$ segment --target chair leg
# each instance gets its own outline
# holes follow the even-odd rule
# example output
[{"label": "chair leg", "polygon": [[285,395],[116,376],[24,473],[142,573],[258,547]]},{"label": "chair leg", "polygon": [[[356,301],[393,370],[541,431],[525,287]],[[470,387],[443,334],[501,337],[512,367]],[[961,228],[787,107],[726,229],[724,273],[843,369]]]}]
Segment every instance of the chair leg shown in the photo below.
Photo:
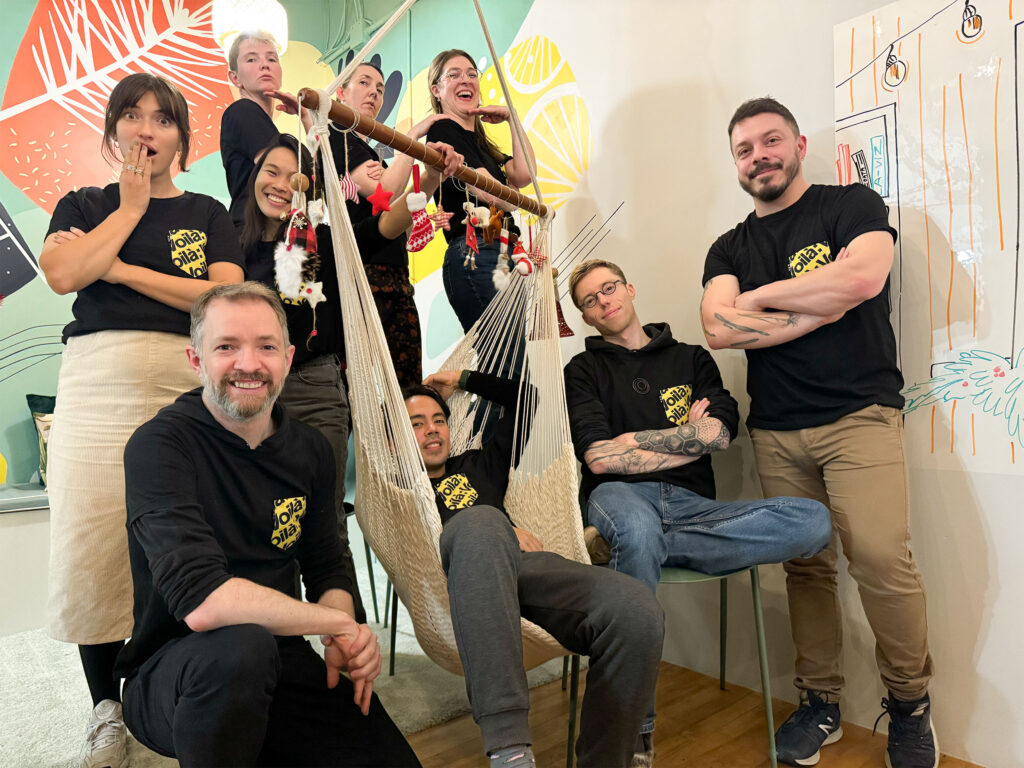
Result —
[{"label": "chair leg", "polygon": [[777,768],[777,762],[769,668],[768,663],[758,569],[756,565],[750,569],[752,593],[762,688],[765,708],[769,747],[769,757],[772,768]]},{"label": "chair leg", "polygon": [[573,654],[571,660],[571,674],[567,746],[566,761],[566,768],[573,768],[575,757],[576,725],[578,694],[580,659],[579,655]]},{"label": "chair leg", "polygon": [[391,642],[389,666],[389,676],[394,676],[395,670],[396,644],[398,609],[398,602],[397,593],[392,590],[391,599]]},{"label": "chair leg", "polygon": [[370,587],[374,613],[374,622],[378,624],[380,620],[378,608],[378,599],[376,593],[374,571],[372,561],[372,554],[369,546],[364,539],[364,543],[369,583]]},{"label": "chair leg", "polygon": [[569,672],[569,655],[565,655],[567,656],[563,656],[563,666],[562,675],[561,690],[564,691],[567,689],[568,678]]},{"label": "chair leg", "polygon": [[725,691],[726,667],[727,629],[727,598],[728,594],[726,577],[719,580],[720,586],[720,657],[719,661],[720,673],[720,690]]},{"label": "chair leg", "polygon": [[389,578],[386,585],[386,594],[383,612],[384,616],[383,628],[387,628],[388,624],[389,608],[391,603],[392,591],[392,584]]}]

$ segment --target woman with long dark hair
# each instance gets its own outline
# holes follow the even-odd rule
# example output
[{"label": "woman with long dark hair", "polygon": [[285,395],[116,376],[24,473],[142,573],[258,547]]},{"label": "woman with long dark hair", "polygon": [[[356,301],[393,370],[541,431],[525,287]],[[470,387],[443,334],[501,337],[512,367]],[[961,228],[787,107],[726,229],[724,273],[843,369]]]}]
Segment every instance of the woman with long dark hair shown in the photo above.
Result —
[{"label": "woman with long dark hair", "polygon": [[[512,129],[512,156],[505,155],[486,134],[483,123],[495,124],[510,121],[509,107],[500,105],[480,106],[479,73],[470,55],[458,48],[440,52],[433,60],[428,71],[433,112],[451,118],[433,124],[427,133],[427,140],[447,142],[465,157],[468,166],[503,183],[518,188],[531,184],[530,169],[536,167],[533,150],[528,141],[523,146]],[[447,296],[465,332],[471,328],[496,293],[491,274],[497,265],[500,245],[497,238],[492,244],[485,244],[480,228],[476,231],[479,253],[467,264],[466,228],[462,207],[467,198],[475,206],[494,206],[506,214],[504,221],[509,232],[518,235],[518,230],[511,218],[513,206],[483,191],[449,178],[434,195],[448,212],[455,214],[450,221],[451,230],[444,233],[448,244],[443,267],[443,281]]]},{"label": "woman with long dark hair", "polygon": [[122,79],[111,93],[105,112],[103,152],[121,168],[117,182],[103,187],[87,187],[64,195],[55,209],[39,261],[49,286],[59,294],[76,293],[72,322],[64,329],[65,344],[48,452],[48,491],[51,513],[48,631],[56,639],[77,644],[94,704],[88,739],[80,757],[84,766],[124,766],[126,737],[121,713],[119,681],[114,678],[114,659],[133,628],[133,598],[125,522],[123,447],[135,429],[178,396],[200,383],[186,361],[191,304],[214,283],[240,282],[244,273],[236,234],[224,206],[209,196],[181,191],[173,182],[172,165],[186,171],[191,133],[187,103],[173,82],[142,72]]}]

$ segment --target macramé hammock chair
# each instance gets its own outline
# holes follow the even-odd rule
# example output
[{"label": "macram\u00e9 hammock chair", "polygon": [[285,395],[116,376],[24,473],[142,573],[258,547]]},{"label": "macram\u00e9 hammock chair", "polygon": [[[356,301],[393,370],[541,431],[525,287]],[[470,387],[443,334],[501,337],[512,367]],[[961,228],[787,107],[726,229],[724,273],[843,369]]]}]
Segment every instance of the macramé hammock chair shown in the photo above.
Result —
[{"label": "macram\u00e9 hammock chair", "polygon": [[[376,307],[361,261],[331,151],[321,151],[345,332],[350,404],[354,426],[357,476],[355,509],[360,526],[410,614],[418,642],[428,657],[452,673],[462,673],[450,616],[445,577],[441,567],[438,543],[442,528],[432,489],[408,418]],[[497,372],[520,369],[522,373],[515,437],[519,462],[511,468],[505,508],[516,525],[534,533],[547,549],[579,562],[589,562],[582,536],[578,498],[577,469],[569,432],[556,308],[557,300],[549,259],[524,277],[515,272],[441,368]],[[313,113],[317,150],[329,147],[329,118],[438,168],[443,167],[439,153],[328,98],[415,0],[407,0],[325,91],[302,90],[299,101]],[[453,454],[480,443],[479,427],[489,403],[459,392],[451,398]],[[539,215],[539,252],[549,257],[550,208],[463,166],[457,178]],[[568,653],[547,632],[523,619],[524,664],[527,668]],[[477,10],[512,116],[513,129],[523,134],[478,4]]]}]

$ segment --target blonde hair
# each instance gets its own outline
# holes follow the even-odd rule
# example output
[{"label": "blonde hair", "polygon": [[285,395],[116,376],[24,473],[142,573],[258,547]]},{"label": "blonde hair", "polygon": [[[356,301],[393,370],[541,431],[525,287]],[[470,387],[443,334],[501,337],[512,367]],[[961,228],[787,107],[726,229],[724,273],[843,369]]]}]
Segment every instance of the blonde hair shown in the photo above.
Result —
[{"label": "blonde hair", "polygon": [[238,60],[241,43],[250,40],[258,42],[267,43],[273,45],[276,51],[280,52],[280,46],[272,34],[264,30],[254,30],[250,31],[242,32],[236,36],[230,47],[228,55],[229,70],[232,72],[237,72],[238,66]]}]

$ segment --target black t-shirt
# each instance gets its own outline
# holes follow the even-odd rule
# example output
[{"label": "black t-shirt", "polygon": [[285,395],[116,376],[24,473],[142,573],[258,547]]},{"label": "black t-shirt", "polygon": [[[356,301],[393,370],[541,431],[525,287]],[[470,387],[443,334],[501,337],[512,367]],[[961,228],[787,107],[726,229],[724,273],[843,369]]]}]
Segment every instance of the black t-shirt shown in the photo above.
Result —
[{"label": "black t-shirt", "polygon": [[[305,298],[294,300],[279,294],[285,310],[291,343],[295,346],[293,369],[318,356],[325,354],[336,354],[341,360],[345,360],[344,334],[336,266],[329,227],[321,226],[316,230],[319,261],[315,283],[320,281],[325,300],[317,304],[315,314]],[[275,250],[278,243],[260,241],[246,255],[246,274],[248,279],[258,281],[277,291],[275,272]],[[355,240],[360,251],[378,249],[388,241],[379,233],[379,214],[365,219],[354,225]],[[315,327],[316,335],[310,336]]]},{"label": "black t-shirt", "polygon": [[[330,144],[334,163],[339,175],[344,176],[347,167],[350,173],[368,161],[381,161],[379,155],[361,138],[353,132],[348,132],[348,162],[346,166],[345,157],[345,134],[332,130],[330,134]],[[397,266],[408,268],[408,254],[406,250],[407,235],[403,233],[393,240],[381,239],[377,244],[360,243],[360,255],[364,264]],[[354,228],[358,228],[360,222],[372,217],[373,205],[360,194],[358,204],[346,199],[349,216]],[[382,167],[387,168],[386,162],[382,162]]]},{"label": "black t-shirt", "polygon": [[236,227],[242,228],[245,204],[248,198],[247,183],[253,169],[256,155],[280,134],[273,121],[258,103],[248,98],[241,98],[226,108],[222,116],[220,139],[220,150],[231,200],[229,212]]},{"label": "black t-shirt", "polygon": [[504,502],[514,448],[514,436],[518,387],[517,382],[473,371],[466,381],[466,391],[480,396],[505,409],[489,441],[480,449],[473,449],[449,458],[445,465],[445,476],[430,479],[435,491],[435,499],[443,523],[460,511],[471,506],[486,505],[505,511]]},{"label": "black t-shirt", "polygon": [[613,439],[621,434],[643,430],[668,429],[688,423],[691,404],[705,398],[709,400],[707,415],[719,419],[728,430],[731,438],[735,437],[739,420],[737,404],[723,384],[718,368],[710,354],[702,347],[675,341],[667,324],[656,323],[643,326],[651,341],[636,351],[607,341],[598,335],[585,339],[586,349],[571,359],[564,369],[568,413],[575,451],[582,464],[582,491],[588,497],[595,487],[604,482],[662,482],[685,488],[708,498],[716,498],[716,491],[711,456],[705,455],[687,465],[647,473],[594,475],[587,466],[583,456],[594,442]]},{"label": "black t-shirt", "polygon": [[[444,142],[451,145],[455,150],[464,156],[466,165],[473,169],[484,168],[497,180],[503,184],[507,184],[507,178],[502,167],[512,158],[507,156],[500,166],[482,146],[475,132],[464,128],[452,119],[437,120],[429,129],[425,140]],[[450,231],[442,230],[448,243],[465,234],[463,205],[466,201],[465,184],[453,178],[445,179],[434,195],[435,202],[439,201],[447,212],[455,214],[450,221]],[[510,215],[506,213],[506,227],[509,231],[518,234],[519,230],[512,221]],[[474,206],[482,205],[471,192],[469,198]]]},{"label": "black t-shirt", "polygon": [[307,601],[315,602],[329,589],[353,590],[345,568],[334,508],[335,467],[330,445],[318,430],[288,416],[278,403],[272,410],[275,432],[254,449],[215,420],[201,400],[201,387],[184,394],[137,430],[127,443],[124,455],[128,545],[134,588],[134,632],[117,659],[118,676],[128,677],[168,641],[192,633],[183,619],[231,577],[244,578],[297,599],[296,568],[301,571]]},{"label": "black t-shirt", "polygon": [[[831,423],[843,416],[872,404],[903,408],[903,379],[897,365],[895,337],[889,320],[889,279],[880,293],[847,312],[839,321],[822,327],[802,337],[774,347],[746,350],[748,361],[747,385],[751,403],[748,425],[755,428],[794,430]],[[812,185],[797,202],[782,211],[759,218],[752,213],[734,229],[718,238],[707,254],[703,282],[720,275],[735,275],[743,292],[779,280],[793,278],[831,262],[841,249],[861,234],[874,231],[888,231],[896,241],[897,232],[889,226],[886,208],[878,194],[862,184],[843,186]]]},{"label": "black t-shirt", "polygon": [[[151,198],[147,210],[117,255],[123,262],[177,277],[208,278],[208,264],[223,262],[244,265],[237,234],[222,203],[206,195],[185,192],[174,198]],[[189,314],[123,286],[98,280],[78,291],[72,309],[74,320],[64,330],[64,338],[104,330],[131,330],[160,331],[188,335],[190,323]],[[119,185],[111,184],[104,188],[88,187],[69,193],[59,201],[52,217],[47,234],[76,227],[88,233],[120,207]]]}]

